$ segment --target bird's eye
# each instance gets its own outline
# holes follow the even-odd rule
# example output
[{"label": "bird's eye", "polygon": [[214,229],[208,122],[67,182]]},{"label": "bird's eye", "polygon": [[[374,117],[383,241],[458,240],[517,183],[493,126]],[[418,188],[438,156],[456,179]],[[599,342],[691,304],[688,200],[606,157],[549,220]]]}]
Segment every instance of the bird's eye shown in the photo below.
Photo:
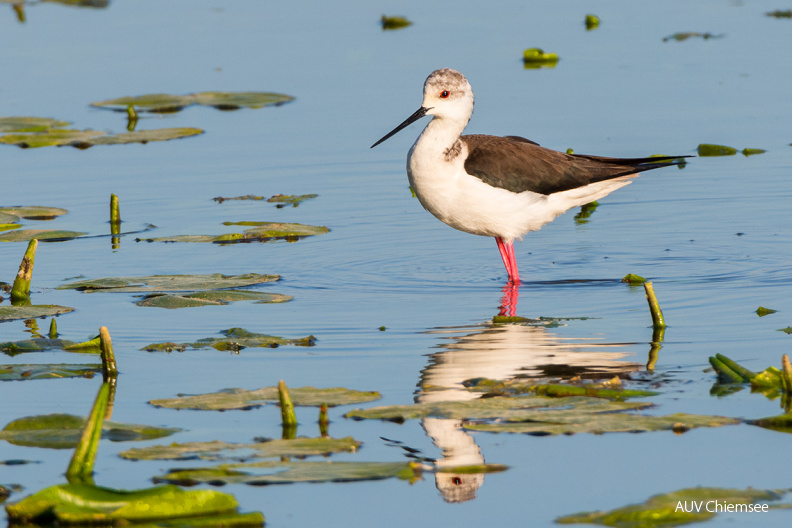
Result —
[{"label": "bird's eye", "polygon": [[440,97],[443,98],[448,98],[450,94],[451,93],[447,90],[445,90],[441,92]]}]

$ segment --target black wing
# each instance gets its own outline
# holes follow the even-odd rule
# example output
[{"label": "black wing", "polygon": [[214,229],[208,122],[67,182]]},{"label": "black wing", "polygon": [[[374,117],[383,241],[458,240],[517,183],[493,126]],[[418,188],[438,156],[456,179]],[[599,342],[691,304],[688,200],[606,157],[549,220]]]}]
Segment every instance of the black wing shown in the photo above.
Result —
[{"label": "black wing", "polygon": [[589,184],[674,164],[673,160],[686,156],[673,156],[642,158],[613,158],[585,155],[571,155],[545,148],[523,138],[480,135],[467,135],[461,137],[468,149],[468,156],[464,164],[466,172],[492,186],[501,188],[517,193],[529,191],[546,195],[585,186]]}]

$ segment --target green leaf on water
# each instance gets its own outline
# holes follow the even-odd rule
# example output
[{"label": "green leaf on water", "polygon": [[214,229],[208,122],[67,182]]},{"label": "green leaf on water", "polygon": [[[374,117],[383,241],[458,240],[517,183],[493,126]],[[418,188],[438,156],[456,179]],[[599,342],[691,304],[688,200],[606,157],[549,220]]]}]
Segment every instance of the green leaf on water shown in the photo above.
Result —
[{"label": "green leaf on water", "polygon": [[755,312],[759,317],[763,317],[770,314],[778,312],[776,311],[778,310],[768,308],[761,306],[759,306]]},{"label": "green leaf on water", "polygon": [[253,463],[224,464],[214,467],[187,469],[175,469],[164,475],[153,479],[156,482],[165,482],[188,486],[204,483],[216,485],[242,483],[254,485],[277,484],[303,482],[345,482],[386,479],[395,477],[406,480],[414,480],[421,473],[414,463],[404,462],[342,462],[324,461],[320,462],[306,461],[261,461]]},{"label": "green leaf on water", "polygon": [[[15,420],[6,425],[0,433],[0,440],[5,440],[14,445],[58,449],[70,449],[76,446],[82,434],[87,418],[66,414],[50,414],[26,417]],[[135,441],[150,440],[168,436],[181,430],[174,428],[166,428],[134,424],[128,424],[105,421],[103,427],[102,438],[106,438],[112,441]]]},{"label": "green leaf on water", "polygon": [[239,222],[224,222],[223,225],[230,226],[234,225],[243,226],[253,226],[242,233],[229,233],[221,235],[182,235],[150,238],[146,239],[137,239],[138,241],[153,242],[182,242],[205,243],[215,243],[224,244],[246,242],[265,242],[273,240],[284,239],[288,241],[295,241],[305,237],[324,234],[329,232],[329,228],[322,226],[315,226],[293,223],[243,221]]},{"label": "green leaf on water", "polygon": [[377,419],[401,422],[407,419],[418,419],[430,417],[467,420],[464,428],[479,431],[525,433],[539,435],[571,434],[586,432],[598,434],[609,432],[627,432],[669,430],[680,432],[696,427],[711,427],[739,423],[739,420],[724,417],[677,414],[666,416],[647,416],[620,412],[650,407],[651,403],[641,402],[609,401],[598,398],[579,396],[553,398],[532,396],[494,397],[468,401],[451,401],[384,407],[350,411],[344,416],[355,419]]},{"label": "green leaf on water", "polygon": [[85,142],[76,142],[69,144],[78,148],[87,148],[97,145],[112,145],[136,143],[146,144],[150,142],[165,141],[190,137],[204,133],[203,129],[188,127],[181,127],[179,128],[169,128],[146,130],[105,135]]},{"label": "green leaf on water", "polygon": [[[779,500],[787,490],[772,490],[709,488],[688,488],[669,493],[652,496],[642,504],[631,505],[606,512],[600,511],[580,513],[557,518],[555,522],[561,524],[596,524],[626,528],[644,528],[676,526],[709,520],[716,515],[716,506],[714,501],[718,501],[718,507],[732,505],[732,512],[767,511],[760,508],[748,510],[746,505]],[[701,509],[696,509],[693,503],[701,504]],[[684,507],[679,508],[680,504],[687,506],[688,513]]]},{"label": "green leaf on water", "polygon": [[96,373],[101,373],[102,369],[100,364],[94,365],[72,364],[13,364],[11,365],[0,365],[0,381],[22,381],[27,380],[50,379],[77,378],[77,377],[92,378]]},{"label": "green leaf on water", "polygon": [[686,40],[690,38],[701,38],[705,40],[710,39],[717,38],[721,38],[725,35],[717,35],[707,32],[703,33],[695,32],[679,32],[663,38],[664,43],[665,42],[673,40],[678,41],[682,41]]},{"label": "green leaf on water", "polygon": [[766,16],[777,18],[792,18],[792,10],[776,10],[774,11],[765,13]]},{"label": "green leaf on water", "polygon": [[785,328],[779,329],[777,330],[792,335],[792,326],[790,326]]},{"label": "green leaf on water", "polygon": [[585,26],[588,31],[598,28],[601,20],[596,15],[588,14],[585,18]]},{"label": "green leaf on water", "polygon": [[210,291],[200,292],[179,295],[173,294],[149,294],[135,304],[139,306],[175,309],[189,307],[212,306],[224,305],[239,301],[253,301],[257,304],[266,303],[281,303],[293,300],[292,296],[274,293],[238,290],[214,290]]},{"label": "green leaf on water", "polygon": [[58,286],[57,290],[74,289],[88,293],[97,292],[124,292],[128,293],[145,292],[156,292],[193,291],[237,288],[280,280],[279,275],[265,275],[254,273],[232,276],[216,273],[204,275],[158,275],[135,277],[111,277],[78,281]]},{"label": "green leaf on water", "polygon": [[232,351],[237,352],[246,348],[258,348],[262,347],[271,348],[288,345],[301,346],[314,346],[316,339],[313,335],[302,338],[290,339],[264,334],[250,332],[242,328],[232,328],[221,331],[222,337],[203,338],[193,343],[186,343],[178,344],[173,342],[152,344],[141,349],[149,352],[158,351],[165,351],[170,352],[174,350],[182,352],[188,348],[214,348],[221,351]]},{"label": "green leaf on water", "polygon": [[27,242],[33,239],[37,239],[42,242],[47,241],[53,242],[60,241],[71,240],[85,235],[88,233],[82,232],[59,230],[31,229],[24,229],[6,232],[0,235],[0,242]]},{"label": "green leaf on water", "polygon": [[21,218],[32,220],[51,220],[57,217],[69,213],[66,209],[54,207],[40,206],[18,206],[16,207],[0,207],[0,221],[5,222],[13,222]]},{"label": "green leaf on water", "polygon": [[20,228],[21,226],[22,225],[16,224],[4,224],[0,223],[0,231],[7,231]]},{"label": "green leaf on water", "polygon": [[551,68],[555,67],[559,59],[557,53],[547,53],[539,48],[524,49],[523,60],[525,68],[534,68],[547,67]]},{"label": "green leaf on water", "polygon": [[22,353],[37,352],[48,350],[62,350],[70,352],[100,354],[98,338],[97,338],[83,343],[77,343],[68,340],[47,338],[34,338],[12,342],[0,343],[0,351],[10,356],[14,356]]},{"label": "green leaf on water", "polygon": [[412,23],[407,18],[400,16],[389,16],[383,15],[380,20],[383,30],[393,30],[402,29],[411,25]]},{"label": "green leaf on water", "polygon": [[734,155],[738,152],[736,149],[731,147],[719,145],[711,144],[699,144],[697,148],[698,155],[703,157],[720,156],[729,156]]},{"label": "green leaf on water", "polygon": [[310,438],[300,437],[291,439],[274,439],[262,442],[244,444],[219,441],[201,442],[175,443],[164,445],[129,449],[118,454],[123,458],[130,460],[220,460],[237,459],[324,456],[332,453],[349,452],[356,452],[362,444],[351,437],[338,439],[327,437]]},{"label": "green leaf on water", "polygon": [[[233,388],[225,389],[218,392],[198,395],[181,395],[177,398],[150,400],[150,404],[156,407],[179,409],[208,410],[247,410],[264,405],[268,402],[278,401],[278,388],[273,386],[252,390]],[[289,388],[292,401],[295,406],[318,406],[325,404],[329,407],[374,401],[381,397],[380,392],[368,391],[358,391],[342,388],[328,388],[320,389],[312,387]]]},{"label": "green leaf on water", "polygon": [[287,205],[291,205],[296,208],[301,203],[306,200],[317,198],[318,194],[290,195],[276,194],[267,199],[267,202],[272,203],[277,203],[276,207],[281,208]]},{"label": "green leaf on water", "polygon": [[741,152],[743,155],[747,157],[753,155],[761,154],[766,152],[767,151],[763,149],[753,148],[744,148]]},{"label": "green leaf on water", "polygon": [[232,495],[206,489],[185,491],[176,486],[170,485],[131,491],[111,489],[83,483],[68,483],[49,487],[6,507],[11,525],[34,524],[81,526],[124,526],[130,523],[147,523],[146,526],[211,526],[242,527],[263,526],[265,518],[258,512],[242,514],[236,512],[239,504]]},{"label": "green leaf on water", "polygon": [[627,283],[633,286],[641,285],[647,281],[647,279],[638,275],[630,273],[624,276],[621,280],[621,282]]},{"label": "green leaf on water", "polygon": [[31,117],[0,117],[0,133],[15,132],[43,132],[55,128],[62,128],[68,126],[69,122],[49,118]]},{"label": "green leaf on water", "polygon": [[94,138],[106,135],[106,132],[101,131],[89,130],[56,129],[43,132],[6,134],[0,137],[0,143],[14,145],[24,148],[35,148],[49,146],[60,146],[69,145],[74,142],[83,143],[89,142]]},{"label": "green leaf on water", "polygon": [[266,92],[203,92],[186,95],[153,94],[138,96],[124,97],[91,103],[91,106],[126,112],[128,106],[132,106],[138,111],[143,111],[159,113],[171,113],[180,111],[184,108],[194,104],[208,106],[223,110],[232,110],[242,108],[259,108],[274,105],[280,105],[294,100],[294,97],[283,94]]},{"label": "green leaf on water", "polygon": [[578,383],[556,384],[538,383],[533,380],[521,378],[502,380],[493,380],[485,378],[475,378],[462,382],[469,391],[485,393],[485,397],[493,396],[529,394],[559,398],[571,396],[584,396],[608,399],[616,401],[623,401],[630,398],[637,398],[655,396],[657,392],[639,390],[623,389],[619,380],[600,383]]},{"label": "green leaf on water", "polygon": [[0,322],[24,319],[31,319],[49,317],[73,311],[74,308],[56,305],[40,305],[16,306],[0,305]]}]

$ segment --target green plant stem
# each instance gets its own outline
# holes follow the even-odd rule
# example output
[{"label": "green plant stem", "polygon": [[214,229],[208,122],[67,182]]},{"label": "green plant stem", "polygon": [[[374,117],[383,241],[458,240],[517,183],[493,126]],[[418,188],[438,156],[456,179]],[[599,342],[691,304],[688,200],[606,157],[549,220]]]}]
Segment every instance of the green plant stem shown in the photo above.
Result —
[{"label": "green plant stem", "polygon": [[111,340],[110,335],[106,327],[100,327],[100,346],[104,379],[116,377],[118,373]]},{"label": "green plant stem", "polygon": [[647,301],[648,301],[653,322],[653,327],[656,329],[666,328],[663,315],[653,289],[652,282],[645,282],[644,285]]},{"label": "green plant stem", "polygon": [[87,420],[81,437],[66,472],[66,478],[71,483],[93,483],[92,474],[102,430],[104,418],[109,396],[109,384],[103,383],[98,393],[90,415]]},{"label": "green plant stem", "polygon": [[284,428],[289,427],[297,427],[297,421],[293,403],[292,402],[286,385],[284,381],[280,379],[278,386],[278,394],[282,417],[282,421]]},{"label": "green plant stem", "polygon": [[31,281],[36,251],[38,243],[38,239],[31,239],[21,263],[16,277],[13,284],[11,292],[11,297],[12,303],[23,302],[29,299]]}]

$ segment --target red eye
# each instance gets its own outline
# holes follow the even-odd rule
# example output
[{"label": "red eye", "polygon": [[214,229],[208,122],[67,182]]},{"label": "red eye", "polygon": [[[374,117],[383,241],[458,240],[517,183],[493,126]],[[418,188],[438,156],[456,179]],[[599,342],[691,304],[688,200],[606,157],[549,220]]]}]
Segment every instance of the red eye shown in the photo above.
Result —
[{"label": "red eye", "polygon": [[445,90],[441,92],[440,97],[443,98],[448,98],[450,94],[451,93],[447,90]]}]

